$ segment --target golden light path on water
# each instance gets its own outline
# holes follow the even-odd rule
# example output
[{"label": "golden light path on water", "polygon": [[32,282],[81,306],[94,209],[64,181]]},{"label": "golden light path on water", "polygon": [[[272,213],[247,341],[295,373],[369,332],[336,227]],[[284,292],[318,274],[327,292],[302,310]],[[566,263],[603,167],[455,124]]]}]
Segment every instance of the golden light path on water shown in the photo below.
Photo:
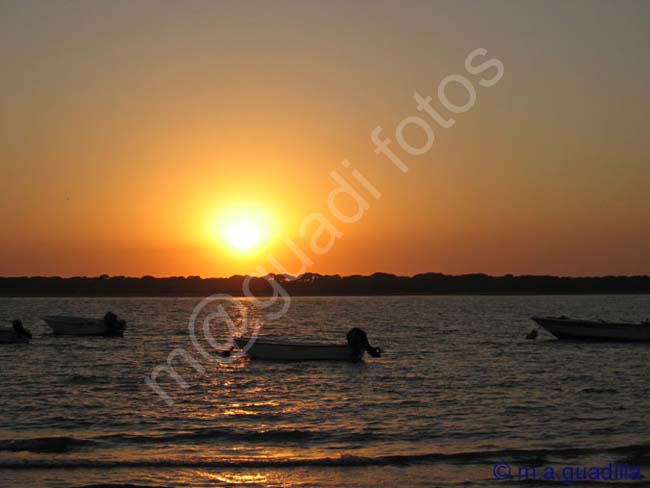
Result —
[{"label": "golden light path on water", "polygon": [[[570,346],[545,337],[533,343],[524,337],[533,325],[528,315],[536,309],[559,315],[567,308],[584,317],[612,315],[626,321],[647,316],[649,296],[497,296],[386,296],[382,297],[293,297],[290,310],[279,322],[265,322],[264,335],[301,341],[345,342],[346,332],[355,325],[365,328],[372,344],[384,348],[384,357],[359,363],[269,362],[243,359],[229,365],[204,362],[189,338],[187,321],[197,303],[196,298],[50,298],[0,299],[0,307],[29,324],[35,340],[29,346],[4,348],[0,357],[3,391],[0,402],[0,485],[25,487],[115,485],[203,488],[219,484],[252,487],[400,486],[408,478],[409,486],[461,488],[468,479],[480,484],[491,476],[489,464],[498,461],[526,464],[567,462],[591,466],[613,461],[643,459],[650,451],[644,432],[650,431],[649,402],[643,377],[648,359],[645,348],[618,344]],[[39,319],[53,309],[72,309],[81,315],[97,316],[109,309],[130,320],[124,339],[54,337]],[[183,348],[206,368],[202,374],[186,360],[175,358],[173,367],[188,382],[186,389],[167,373],[160,375],[159,383],[177,403],[169,408],[143,381],[175,348]]]}]

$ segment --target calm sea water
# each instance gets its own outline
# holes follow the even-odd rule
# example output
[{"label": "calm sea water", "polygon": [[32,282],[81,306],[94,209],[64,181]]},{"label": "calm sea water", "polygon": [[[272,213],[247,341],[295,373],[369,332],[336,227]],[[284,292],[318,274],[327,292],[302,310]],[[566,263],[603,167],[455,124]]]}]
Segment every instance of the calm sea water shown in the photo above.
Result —
[{"label": "calm sea water", "polygon": [[[615,462],[638,466],[650,473],[650,346],[639,344],[587,344],[559,342],[544,334],[535,343],[524,339],[534,325],[528,318],[538,313],[639,321],[650,316],[650,296],[410,297],[294,298],[287,316],[272,322],[246,301],[242,307],[264,323],[263,335],[344,342],[347,330],[357,325],[367,330],[371,343],[382,347],[386,356],[356,364],[324,363],[280,363],[240,360],[228,365],[210,362],[197,353],[188,332],[188,320],[199,300],[186,298],[62,299],[0,299],[0,318],[21,317],[35,335],[31,345],[0,345],[0,487],[72,487],[104,484],[177,487],[230,486],[427,486],[494,485],[493,465],[498,462],[536,466],[556,465],[597,466]],[[39,317],[49,314],[102,315],[109,309],[130,320],[124,339],[52,337]],[[188,383],[186,390],[164,373],[159,383],[176,403],[170,408],[143,381],[176,347],[186,350],[206,369],[202,374],[177,357],[178,371]],[[242,308],[230,306],[235,322],[241,320]]]}]

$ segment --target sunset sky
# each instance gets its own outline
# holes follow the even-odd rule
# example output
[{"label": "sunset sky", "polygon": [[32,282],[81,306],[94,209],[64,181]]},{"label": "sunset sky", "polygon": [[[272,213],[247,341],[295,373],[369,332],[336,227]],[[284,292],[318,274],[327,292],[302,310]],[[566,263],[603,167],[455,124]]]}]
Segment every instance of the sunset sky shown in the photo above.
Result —
[{"label": "sunset sky", "polygon": [[[300,263],[284,241],[290,238],[313,263],[308,271],[331,274],[366,274],[378,271],[406,274],[432,271],[452,273],[595,275],[649,273],[650,213],[650,62],[650,2],[405,1],[261,2],[177,1],[0,1],[0,174],[2,185],[0,196],[0,275],[182,275],[225,276],[255,272],[258,266],[277,273],[268,257],[295,273]],[[430,151],[420,156],[406,154],[396,141],[396,126],[407,116],[421,116],[413,92],[432,97],[432,104],[457,123],[447,130],[432,124],[436,138]],[[328,206],[328,196],[338,185],[330,172],[335,171],[356,188],[369,204],[357,222],[338,221]],[[439,81],[453,73],[465,76],[476,89],[476,104],[464,114],[450,114],[437,99]],[[314,225],[301,235],[303,220],[314,213],[324,216],[340,233],[329,250],[318,255],[309,248]],[[479,47],[488,51],[476,64],[496,57],[504,66],[503,77],[493,86],[479,86],[479,79],[494,77],[493,70],[474,76],[466,72],[465,57]],[[377,154],[370,135],[377,125],[410,170],[404,174],[384,154]],[[351,175],[354,168],[382,195],[377,201]],[[351,215],[357,208],[348,195],[336,195],[337,206]],[[414,145],[423,145],[421,132],[408,133]],[[468,96],[449,90],[460,105]]]}]

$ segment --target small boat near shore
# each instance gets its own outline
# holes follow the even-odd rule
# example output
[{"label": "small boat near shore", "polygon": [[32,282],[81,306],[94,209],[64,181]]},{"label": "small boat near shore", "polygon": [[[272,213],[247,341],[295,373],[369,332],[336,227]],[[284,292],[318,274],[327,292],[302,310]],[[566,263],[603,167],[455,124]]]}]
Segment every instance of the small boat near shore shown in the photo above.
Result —
[{"label": "small boat near shore", "polygon": [[235,338],[235,342],[240,349],[245,350],[247,355],[253,359],[259,359],[281,361],[336,361],[359,362],[367,351],[372,357],[381,357],[381,349],[370,346],[368,342],[366,333],[362,329],[354,328],[347,335],[347,344],[325,344],[277,341],[268,339]]},{"label": "small boat near shore", "polygon": [[564,340],[603,341],[640,342],[650,342],[650,321],[646,321],[641,323],[622,323],[602,321],[595,321],[577,320],[566,317],[533,317],[532,320],[559,339]]},{"label": "small boat near shore", "polygon": [[4,328],[0,330],[0,344],[25,344],[29,343],[32,338],[32,334],[25,328],[20,320],[16,320],[11,322],[12,328],[8,329]]},{"label": "small boat near shore", "polygon": [[101,319],[76,317],[72,316],[46,316],[43,319],[52,330],[55,335],[90,336],[96,336],[119,337],[123,336],[126,326],[126,322],[120,319],[114,314],[109,312]]}]

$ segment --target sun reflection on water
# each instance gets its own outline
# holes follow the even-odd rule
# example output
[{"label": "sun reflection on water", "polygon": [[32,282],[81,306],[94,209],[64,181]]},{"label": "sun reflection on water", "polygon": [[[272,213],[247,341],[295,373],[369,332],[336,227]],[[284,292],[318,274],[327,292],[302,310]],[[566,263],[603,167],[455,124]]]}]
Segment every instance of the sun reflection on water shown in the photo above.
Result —
[{"label": "sun reflection on water", "polygon": [[269,483],[269,477],[267,474],[259,473],[239,473],[235,472],[223,473],[211,473],[203,471],[198,474],[203,478],[229,484],[256,484],[265,485]]}]

